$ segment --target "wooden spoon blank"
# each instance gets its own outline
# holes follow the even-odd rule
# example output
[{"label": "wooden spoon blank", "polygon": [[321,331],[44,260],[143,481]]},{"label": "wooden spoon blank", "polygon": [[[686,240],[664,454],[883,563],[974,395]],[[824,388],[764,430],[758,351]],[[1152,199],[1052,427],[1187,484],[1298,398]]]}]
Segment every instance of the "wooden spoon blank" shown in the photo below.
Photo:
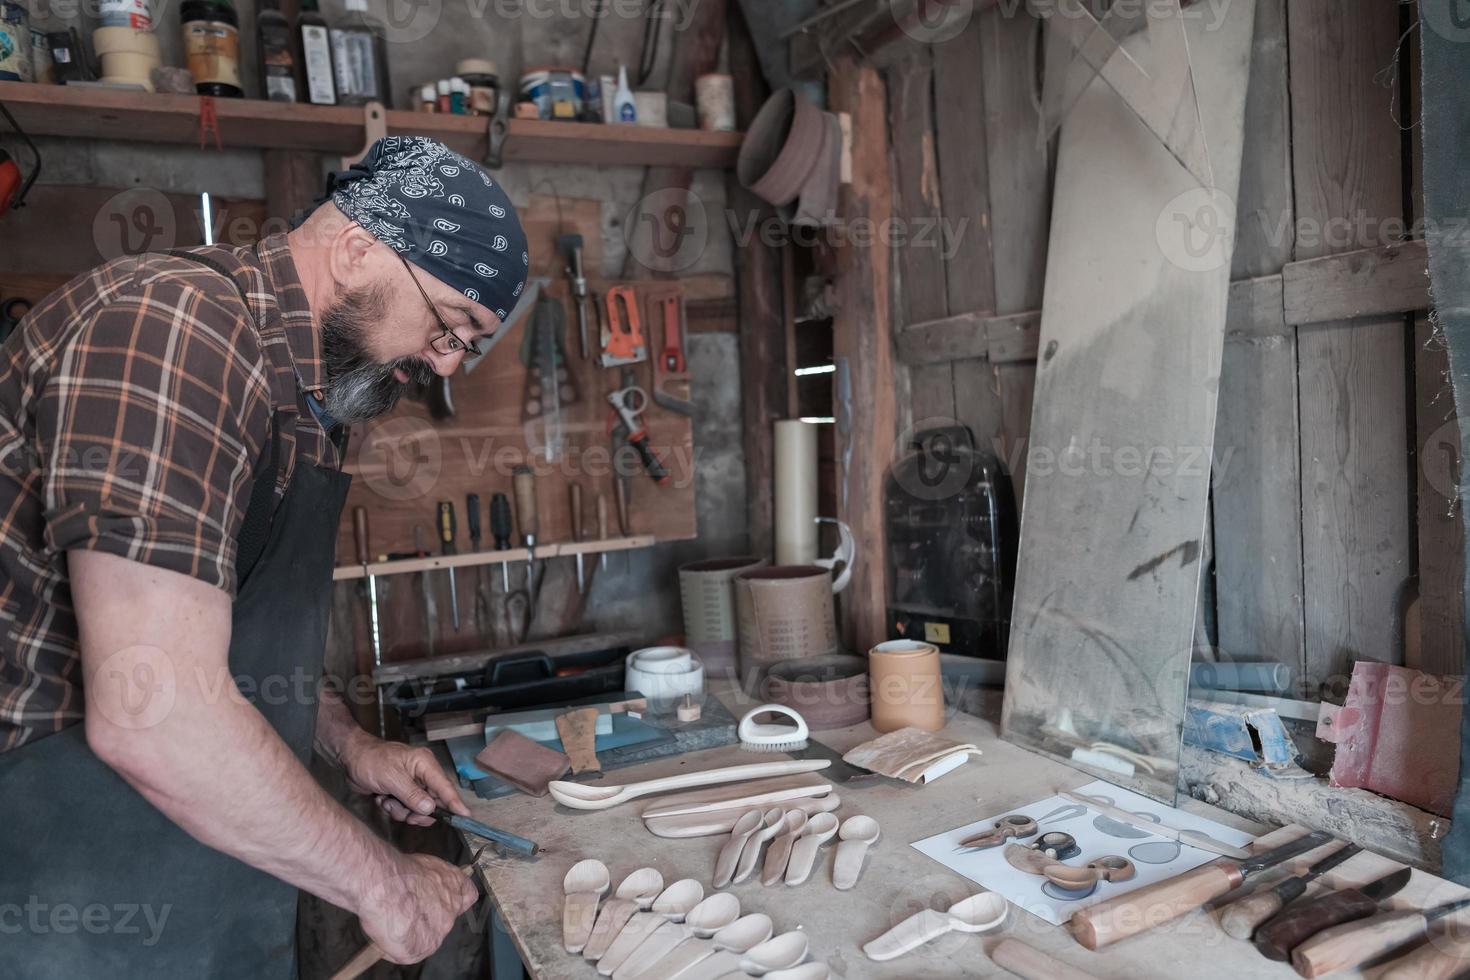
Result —
[{"label": "wooden spoon blank", "polygon": [[746,808],[827,795],[832,791],[832,784],[806,774],[793,778],[756,781],[716,787],[665,798],[649,806],[641,815],[644,820],[666,817],[713,812],[735,808]]},{"label": "wooden spoon blank", "polygon": [[686,926],[675,922],[665,922],[640,944],[637,948],[612,974],[612,980],[636,980],[644,975],[649,969],[688,937],[690,933]]},{"label": "wooden spoon blank", "polygon": [[568,953],[580,953],[588,941],[593,930],[601,896],[608,889],[609,877],[606,866],[600,861],[591,859],[578,862],[567,873],[564,879],[565,900],[563,914],[563,935],[564,947]]},{"label": "wooden spoon blank", "polygon": [[809,878],[814,864],[822,846],[828,842],[837,832],[838,826],[836,817],[830,814],[823,814],[809,820],[802,836],[794,843],[787,868],[785,882],[789,886],[801,885]]},{"label": "wooden spoon blank", "polygon": [[784,833],[777,837],[768,849],[762,871],[761,881],[764,886],[769,886],[781,881],[785,874],[794,844],[803,831],[807,821],[806,815],[798,811],[785,814],[783,823]]},{"label": "wooden spoon blank", "polygon": [[[697,813],[673,816],[644,818],[645,828],[654,835],[662,838],[679,839],[722,835],[730,832],[746,808],[738,807]],[[841,804],[841,798],[838,793],[832,792],[820,797],[808,797],[776,803],[788,813],[797,808],[810,817],[820,813],[835,811]]]},{"label": "wooden spoon blank", "polygon": [[855,886],[861,873],[868,850],[879,839],[879,824],[869,816],[854,816],[845,821],[839,835],[843,838],[837,848],[833,869],[833,885],[839,890],[848,890]]},{"label": "wooden spoon blank", "polygon": [[632,916],[597,964],[597,972],[603,976],[611,976],[614,971],[624,963],[639,946],[661,926],[669,922],[664,916],[653,912],[639,912]]},{"label": "wooden spoon blank", "polygon": [[640,908],[637,901],[630,899],[614,898],[606,902],[598,916],[590,937],[582,951],[584,958],[595,961],[601,958],[616,937]]},{"label": "wooden spoon blank", "polygon": [[712,882],[714,888],[723,888],[730,883],[734,875],[737,863],[747,841],[755,833],[763,827],[763,812],[758,809],[752,809],[744,812],[731,831],[731,836],[722,847],[717,857]]},{"label": "wooden spoon blank", "polygon": [[750,781],[768,777],[816,771],[830,765],[830,759],[815,759],[760,763],[699,771],[627,784],[602,786],[558,780],[548,783],[548,789],[557,802],[572,809],[587,810],[605,810],[641,796],[700,786]]}]

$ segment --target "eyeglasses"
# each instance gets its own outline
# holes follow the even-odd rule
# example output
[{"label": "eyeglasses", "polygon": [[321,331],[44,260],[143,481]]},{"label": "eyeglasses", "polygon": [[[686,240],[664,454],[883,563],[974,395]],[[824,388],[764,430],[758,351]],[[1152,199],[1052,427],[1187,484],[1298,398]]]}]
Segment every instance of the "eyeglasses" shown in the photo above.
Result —
[{"label": "eyeglasses", "polygon": [[403,264],[410,278],[414,283],[444,333],[431,340],[431,348],[441,355],[452,355],[464,350],[475,356],[479,356],[483,352],[475,343],[463,340],[452,331],[438,311],[436,306],[429,297],[402,254],[396,253]]}]

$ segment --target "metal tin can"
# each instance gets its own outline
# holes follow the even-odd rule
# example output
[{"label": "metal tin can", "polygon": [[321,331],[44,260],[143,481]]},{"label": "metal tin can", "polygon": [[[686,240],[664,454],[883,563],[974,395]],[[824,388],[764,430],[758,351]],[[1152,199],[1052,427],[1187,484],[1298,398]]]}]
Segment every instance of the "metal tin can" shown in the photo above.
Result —
[{"label": "metal tin can", "polygon": [[529,69],[520,78],[520,91],[522,98],[536,104],[541,119],[575,119],[581,116],[585,98],[585,80],[581,73],[571,68],[556,66],[548,66]]}]

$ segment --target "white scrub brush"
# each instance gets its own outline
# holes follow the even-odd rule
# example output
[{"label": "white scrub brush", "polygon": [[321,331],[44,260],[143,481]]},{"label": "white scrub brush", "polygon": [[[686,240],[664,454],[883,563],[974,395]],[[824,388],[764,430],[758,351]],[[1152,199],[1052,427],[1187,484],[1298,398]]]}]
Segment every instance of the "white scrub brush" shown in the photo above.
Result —
[{"label": "white scrub brush", "polygon": [[[784,752],[801,750],[808,746],[809,727],[800,714],[791,708],[776,704],[763,704],[748,712],[742,719],[738,728],[738,735],[742,749],[757,752]],[[795,725],[775,723],[756,723],[756,716],[767,713],[773,713],[791,719]]]}]

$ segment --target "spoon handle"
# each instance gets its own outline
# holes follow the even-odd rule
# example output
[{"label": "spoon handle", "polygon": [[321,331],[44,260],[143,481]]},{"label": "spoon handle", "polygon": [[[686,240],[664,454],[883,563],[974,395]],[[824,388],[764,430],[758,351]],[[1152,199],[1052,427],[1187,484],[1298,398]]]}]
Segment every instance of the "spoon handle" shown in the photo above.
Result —
[{"label": "spoon handle", "polygon": [[764,886],[772,885],[781,880],[787,869],[794,845],[800,834],[800,830],[784,834],[772,843],[766,854],[761,880]]},{"label": "spoon handle", "polygon": [[883,961],[895,958],[948,932],[952,927],[952,918],[947,914],[930,909],[924,909],[904,920],[887,932],[863,946],[864,953],[872,960]]},{"label": "spoon handle", "polygon": [[729,884],[734,875],[737,863],[744,847],[751,834],[732,834],[730,838],[724,845],[718,854],[711,886],[717,889],[722,888]]},{"label": "spoon handle", "polygon": [[613,980],[638,980],[646,975],[650,968],[687,938],[691,934],[681,923],[665,922],[641,944],[637,948],[612,975]]},{"label": "spoon handle", "polygon": [[854,887],[861,873],[870,842],[865,840],[845,840],[838,843],[833,868],[833,886],[839,890],[848,890]]},{"label": "spoon handle", "polygon": [[820,835],[806,835],[797,839],[793,845],[785,875],[785,883],[789,886],[801,885],[809,878],[823,839]]},{"label": "spoon handle", "polygon": [[582,951],[584,958],[593,961],[601,958],[618,934],[639,909],[638,903],[632,900],[614,898],[605,903],[598,916],[591,935]]},{"label": "spoon handle", "polygon": [[712,939],[687,938],[667,954],[654,963],[644,975],[641,980],[672,980],[712,954],[716,951]]},{"label": "spoon handle", "polygon": [[623,785],[614,800],[622,802],[635,797],[663,791],[816,771],[829,766],[832,761],[825,759],[770,762],[720,768],[644,781]]},{"label": "spoon handle", "polygon": [[758,831],[748,838],[742,851],[732,880],[737,883],[745,881],[753,872],[759,860],[763,846],[768,838],[762,832]]}]

